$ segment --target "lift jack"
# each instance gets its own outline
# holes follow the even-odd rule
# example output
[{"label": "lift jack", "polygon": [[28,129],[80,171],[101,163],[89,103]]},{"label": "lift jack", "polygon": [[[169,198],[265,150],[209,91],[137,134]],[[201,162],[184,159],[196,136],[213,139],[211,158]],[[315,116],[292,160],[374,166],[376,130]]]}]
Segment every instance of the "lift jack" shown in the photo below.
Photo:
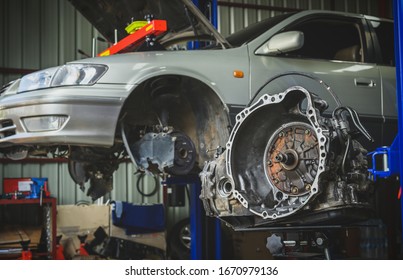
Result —
[{"label": "lift jack", "polygon": [[129,35],[99,54],[97,56],[107,56],[128,51],[128,50],[141,42],[145,39],[150,38],[153,36],[157,36],[168,30],[167,29],[167,22],[164,20],[150,20],[148,23],[136,31]]},{"label": "lift jack", "polygon": [[21,241],[22,250],[21,255],[21,260],[32,260],[32,253],[29,249],[30,240],[25,240],[27,241]]}]

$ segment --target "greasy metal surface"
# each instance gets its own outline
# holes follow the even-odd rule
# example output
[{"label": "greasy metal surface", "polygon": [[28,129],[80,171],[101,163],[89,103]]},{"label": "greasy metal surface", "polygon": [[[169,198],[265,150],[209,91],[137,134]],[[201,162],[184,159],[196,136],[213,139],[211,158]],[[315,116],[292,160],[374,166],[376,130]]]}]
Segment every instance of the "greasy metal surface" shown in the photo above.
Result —
[{"label": "greasy metal surface", "polygon": [[[235,185],[233,195],[243,206],[256,215],[266,219],[275,219],[291,215],[303,207],[319,190],[318,183],[320,174],[325,171],[325,163],[329,146],[328,130],[319,124],[320,117],[311,94],[306,89],[297,86],[289,88],[284,92],[273,95],[264,95],[254,104],[237,115],[237,120],[226,147],[226,171],[230,180]],[[283,177],[284,173],[279,175],[279,182],[272,186],[276,179],[271,176],[278,173],[276,169],[274,173],[267,172],[268,154],[272,145],[277,148],[284,146],[289,150],[293,147],[294,141],[276,145],[273,138],[286,128],[294,126],[294,120],[298,120],[305,122],[304,128],[310,128],[314,133],[315,139],[321,139],[318,149],[322,151],[314,159],[317,163],[315,176],[306,178],[308,189],[297,195],[305,187],[305,183],[299,183],[294,189],[291,182],[289,191],[285,185],[283,194],[282,188],[277,188],[280,181],[288,181],[295,182],[304,177],[305,173],[289,172],[290,178]],[[299,111],[300,104],[306,98],[306,115]],[[241,152],[249,154],[245,157]],[[278,150],[274,156],[278,156]]]},{"label": "greasy metal surface", "polygon": [[141,169],[145,170],[149,168],[150,163],[156,165],[162,173],[166,167],[172,167],[174,163],[174,142],[176,140],[166,133],[147,133],[137,142],[133,144],[132,151],[134,156],[137,164]]},{"label": "greasy metal surface", "polygon": [[279,190],[288,195],[303,195],[309,192],[316,176],[318,167],[319,149],[318,140],[311,126],[304,123],[290,123],[280,128],[273,136],[269,141],[265,153],[265,161],[267,165],[266,171],[269,179]]},{"label": "greasy metal surface", "polygon": [[[366,151],[359,142],[351,138],[357,128],[347,123],[345,117],[337,113],[332,118],[323,116],[321,112],[326,107],[322,100],[302,87],[295,86],[275,95],[263,95],[257,102],[246,108],[237,115],[236,123],[227,142],[225,152],[218,153],[215,160],[207,162],[200,174],[202,182],[202,192],[201,197],[208,215],[219,217],[236,229],[277,223],[292,224],[310,224],[340,218],[346,222],[352,220],[369,216],[371,212],[371,184],[366,175],[367,171]],[[348,112],[343,106],[336,110]]]}]

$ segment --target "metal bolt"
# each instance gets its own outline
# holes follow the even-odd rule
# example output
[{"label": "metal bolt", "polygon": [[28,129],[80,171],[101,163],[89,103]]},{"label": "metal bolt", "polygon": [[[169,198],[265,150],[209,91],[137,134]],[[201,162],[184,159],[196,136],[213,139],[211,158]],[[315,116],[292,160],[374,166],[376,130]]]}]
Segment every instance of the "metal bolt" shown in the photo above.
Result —
[{"label": "metal bolt", "polygon": [[286,155],[282,154],[283,153],[278,153],[275,158],[278,162],[285,162],[286,160]]},{"label": "metal bolt", "polygon": [[320,238],[320,237],[316,239],[316,243],[318,246],[322,246],[324,243],[324,242],[323,238]]},{"label": "metal bolt", "polygon": [[298,187],[295,186],[291,188],[292,195],[293,194],[298,194],[299,190],[298,191]]},{"label": "metal bolt", "polygon": [[308,191],[312,190],[311,189],[311,185],[310,184],[306,184],[305,186],[305,190]]}]

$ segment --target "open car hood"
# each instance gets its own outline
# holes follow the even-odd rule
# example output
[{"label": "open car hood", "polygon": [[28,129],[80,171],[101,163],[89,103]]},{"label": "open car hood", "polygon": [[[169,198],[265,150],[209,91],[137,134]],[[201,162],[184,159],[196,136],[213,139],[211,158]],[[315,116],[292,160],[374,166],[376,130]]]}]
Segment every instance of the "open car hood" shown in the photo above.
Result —
[{"label": "open car hood", "polygon": [[124,28],[133,21],[144,21],[146,15],[153,15],[155,19],[162,19],[167,21],[168,31],[158,38],[161,44],[171,44],[187,38],[197,38],[205,40],[211,40],[225,48],[230,45],[218,32],[209,21],[190,0],[69,0],[76,9],[93,24],[102,35],[110,42],[115,42],[115,28],[117,32],[118,41],[128,35]]}]

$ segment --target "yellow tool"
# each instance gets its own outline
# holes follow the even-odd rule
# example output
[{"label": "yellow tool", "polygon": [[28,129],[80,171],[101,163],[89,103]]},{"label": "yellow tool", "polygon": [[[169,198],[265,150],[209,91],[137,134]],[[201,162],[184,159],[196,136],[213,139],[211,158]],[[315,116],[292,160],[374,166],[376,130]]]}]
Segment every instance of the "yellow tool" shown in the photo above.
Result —
[{"label": "yellow tool", "polygon": [[132,34],[143,27],[149,22],[145,21],[134,21],[125,28],[125,29],[128,34]]}]

